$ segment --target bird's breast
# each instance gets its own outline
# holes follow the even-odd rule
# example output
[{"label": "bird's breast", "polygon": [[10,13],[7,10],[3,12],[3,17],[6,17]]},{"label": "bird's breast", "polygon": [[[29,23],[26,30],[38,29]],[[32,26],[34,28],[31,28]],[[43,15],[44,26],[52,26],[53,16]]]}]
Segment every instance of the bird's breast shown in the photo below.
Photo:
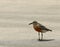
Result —
[{"label": "bird's breast", "polygon": [[37,26],[33,26],[33,27],[36,31],[41,32],[41,28]]}]

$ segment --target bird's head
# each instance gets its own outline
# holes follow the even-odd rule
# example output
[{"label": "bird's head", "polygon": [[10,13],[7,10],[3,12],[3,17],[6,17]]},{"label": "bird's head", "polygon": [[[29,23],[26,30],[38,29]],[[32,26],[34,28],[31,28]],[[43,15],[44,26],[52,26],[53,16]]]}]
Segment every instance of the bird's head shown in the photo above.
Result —
[{"label": "bird's head", "polygon": [[29,23],[30,26],[32,24],[35,25],[39,22],[36,21],[31,22],[33,23]]}]

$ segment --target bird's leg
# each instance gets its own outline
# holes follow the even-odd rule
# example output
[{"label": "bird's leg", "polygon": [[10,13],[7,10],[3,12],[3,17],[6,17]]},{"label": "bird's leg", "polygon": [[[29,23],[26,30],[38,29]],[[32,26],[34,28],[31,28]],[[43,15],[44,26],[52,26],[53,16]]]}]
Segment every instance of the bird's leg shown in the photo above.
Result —
[{"label": "bird's leg", "polygon": [[41,40],[43,40],[43,33],[41,31]]},{"label": "bird's leg", "polygon": [[38,32],[38,38],[39,36],[38,40],[40,40],[40,32]]}]

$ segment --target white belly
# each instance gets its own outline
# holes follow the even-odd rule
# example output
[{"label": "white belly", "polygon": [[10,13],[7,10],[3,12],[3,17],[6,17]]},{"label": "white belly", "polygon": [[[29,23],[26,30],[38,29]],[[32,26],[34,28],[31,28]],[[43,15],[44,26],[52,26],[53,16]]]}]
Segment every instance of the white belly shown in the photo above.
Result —
[{"label": "white belly", "polygon": [[46,30],[42,30],[42,33],[46,33],[47,31]]}]

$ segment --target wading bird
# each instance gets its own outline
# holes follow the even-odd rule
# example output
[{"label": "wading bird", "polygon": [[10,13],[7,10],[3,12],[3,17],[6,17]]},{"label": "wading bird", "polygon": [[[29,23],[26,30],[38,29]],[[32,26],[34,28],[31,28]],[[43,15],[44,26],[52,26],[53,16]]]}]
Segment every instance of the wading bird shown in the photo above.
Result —
[{"label": "wading bird", "polygon": [[[43,40],[43,33],[50,31],[53,31],[47,28],[43,25],[37,22],[38,21],[34,21],[31,23],[29,23],[29,25],[33,24],[33,26],[34,30],[38,32],[38,38],[39,36],[38,40],[42,40]],[[40,38],[40,33],[41,35],[41,39]]]}]

